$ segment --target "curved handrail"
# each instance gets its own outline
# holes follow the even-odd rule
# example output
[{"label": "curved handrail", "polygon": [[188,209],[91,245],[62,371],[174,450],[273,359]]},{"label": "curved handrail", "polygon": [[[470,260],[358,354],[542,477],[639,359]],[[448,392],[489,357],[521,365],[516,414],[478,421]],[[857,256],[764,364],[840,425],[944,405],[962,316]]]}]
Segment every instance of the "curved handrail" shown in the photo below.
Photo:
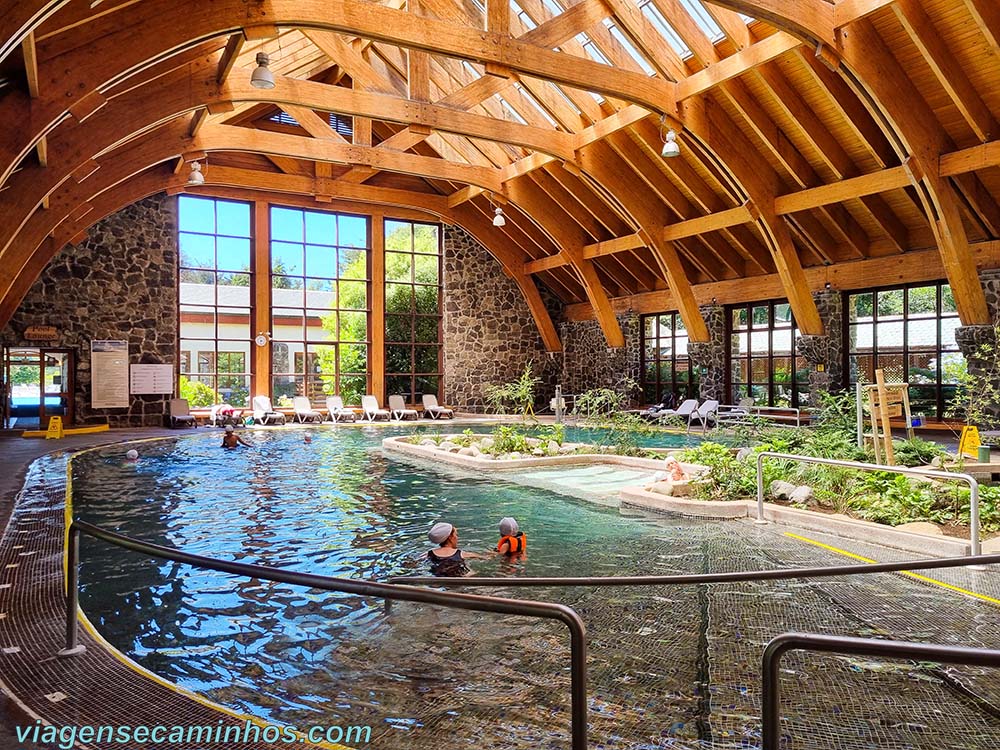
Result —
[{"label": "curved handrail", "polygon": [[1000,651],[976,648],[873,639],[789,632],[778,636],[771,640],[765,649],[762,659],[762,750],[780,750],[780,663],[783,655],[792,650],[804,650],[867,656],[912,659],[930,659],[941,662],[993,667],[1000,667]]},{"label": "curved handrail", "polygon": [[912,467],[887,466],[842,460],[765,451],[757,454],[757,523],[766,523],[764,514],[763,462],[765,458],[771,458],[852,469],[860,471],[892,473],[896,474],[964,482],[970,486],[970,551],[973,556],[980,555],[979,510],[979,485],[977,480],[969,474],[934,470],[928,470]]},{"label": "curved handrail", "polygon": [[571,643],[571,717],[573,750],[587,750],[587,645],[585,623],[573,609],[561,604],[413,588],[391,584],[330,577],[206,557],[146,542],[103,529],[87,522],[72,521],[68,531],[66,648],[59,652],[60,656],[73,656],[85,650],[78,642],[77,634],[79,539],[81,534],[151,557],[242,576],[326,590],[392,600],[410,601],[459,609],[559,620],[569,628]]}]

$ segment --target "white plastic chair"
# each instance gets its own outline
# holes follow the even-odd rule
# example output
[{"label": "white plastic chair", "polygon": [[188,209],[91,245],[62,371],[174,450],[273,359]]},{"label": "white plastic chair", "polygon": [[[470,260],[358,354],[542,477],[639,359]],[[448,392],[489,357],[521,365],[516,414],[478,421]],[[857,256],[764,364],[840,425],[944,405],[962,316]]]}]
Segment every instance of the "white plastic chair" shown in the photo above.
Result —
[{"label": "white plastic chair", "polygon": [[364,413],[364,419],[372,423],[377,419],[384,418],[387,420],[391,417],[388,410],[383,409],[379,406],[378,399],[373,395],[366,395],[362,397],[362,406]]},{"label": "white plastic chair", "polygon": [[697,410],[699,403],[697,399],[686,399],[677,409],[665,410],[658,413],[658,418],[660,422],[665,422],[671,418],[677,417],[685,419],[690,424],[691,414]]},{"label": "white plastic chair", "polygon": [[697,420],[701,423],[703,434],[707,429],[708,421],[716,421],[719,405],[719,400],[705,400],[705,402],[692,412],[688,419],[688,430],[692,423]]},{"label": "white plastic chair", "polygon": [[335,422],[355,422],[357,417],[356,413],[351,409],[345,407],[341,396],[328,396],[326,400],[326,404],[329,415],[330,421]]},{"label": "white plastic chair", "polygon": [[309,399],[304,396],[297,396],[293,398],[293,405],[295,412],[295,421],[302,423],[307,421],[316,422],[323,422],[323,416],[321,412],[313,408]]},{"label": "white plastic chair", "polygon": [[388,404],[392,419],[399,421],[406,419],[419,419],[418,413],[415,409],[407,408],[404,400],[401,395],[389,395]]},{"label": "white plastic chair", "polygon": [[454,411],[449,408],[438,405],[436,394],[422,394],[422,403],[425,417],[429,416],[433,419],[437,419],[443,416],[450,418],[454,418]]},{"label": "white plastic chair", "polygon": [[253,418],[255,423],[266,425],[275,424],[285,424],[285,416],[273,409],[271,401],[268,396],[259,395],[254,397],[252,401],[253,413]]}]

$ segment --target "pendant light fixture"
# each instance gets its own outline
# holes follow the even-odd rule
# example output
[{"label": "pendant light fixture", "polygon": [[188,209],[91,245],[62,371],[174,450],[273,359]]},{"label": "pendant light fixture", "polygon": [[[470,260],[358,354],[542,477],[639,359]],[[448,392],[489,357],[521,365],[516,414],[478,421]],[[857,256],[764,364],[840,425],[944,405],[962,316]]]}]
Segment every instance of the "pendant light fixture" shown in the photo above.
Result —
[{"label": "pendant light fixture", "polygon": [[505,226],[506,222],[502,207],[497,206],[494,211],[494,216],[492,222],[493,226],[500,227]]},{"label": "pendant light fixture", "polygon": [[187,184],[192,186],[203,185],[205,182],[205,177],[202,171],[201,164],[197,161],[195,161],[190,164],[190,172],[188,177]]},{"label": "pendant light fixture", "polygon": [[256,56],[257,67],[253,72],[251,76],[251,84],[254,88],[263,89],[273,89],[275,85],[273,73],[268,69],[269,61],[269,57],[267,53],[263,52],[258,52]]},{"label": "pendant light fixture", "polygon": [[677,135],[673,128],[669,128],[664,132],[666,125],[666,116],[661,116],[660,128],[664,143],[661,152],[661,156],[665,158],[672,158],[680,155],[680,146],[677,140]]}]

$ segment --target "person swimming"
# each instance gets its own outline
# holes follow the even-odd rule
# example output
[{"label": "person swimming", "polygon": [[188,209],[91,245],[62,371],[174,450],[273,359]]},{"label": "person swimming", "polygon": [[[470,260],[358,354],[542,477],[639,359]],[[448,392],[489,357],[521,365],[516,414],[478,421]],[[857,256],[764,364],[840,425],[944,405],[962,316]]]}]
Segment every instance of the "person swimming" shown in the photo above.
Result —
[{"label": "person swimming", "polygon": [[242,439],[239,435],[236,434],[232,425],[228,425],[225,429],[223,440],[221,447],[228,449],[236,448],[240,445],[251,447],[251,444]]},{"label": "person swimming", "polygon": [[471,572],[466,564],[465,560],[481,558],[477,554],[463,551],[458,546],[458,535],[457,530],[451,523],[439,522],[433,525],[428,533],[429,540],[440,547],[427,551],[427,557],[433,575],[444,577],[457,577],[467,575]]},{"label": "person swimming", "polygon": [[499,529],[501,537],[497,545],[497,552],[503,555],[510,556],[519,555],[525,551],[527,542],[526,535],[520,531],[517,521],[511,517],[504,517],[499,524]]}]

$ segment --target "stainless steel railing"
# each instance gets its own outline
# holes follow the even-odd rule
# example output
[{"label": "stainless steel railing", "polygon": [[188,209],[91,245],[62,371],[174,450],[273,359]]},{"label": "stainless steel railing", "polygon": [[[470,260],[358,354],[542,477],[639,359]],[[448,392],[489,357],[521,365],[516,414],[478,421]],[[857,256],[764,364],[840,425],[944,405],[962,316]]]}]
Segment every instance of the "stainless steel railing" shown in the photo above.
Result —
[{"label": "stainless steel railing", "polygon": [[905,467],[889,466],[815,457],[764,451],[757,455],[757,523],[766,523],[764,509],[763,463],[766,458],[772,458],[814,464],[832,466],[870,472],[880,472],[964,482],[970,486],[970,554],[976,556],[980,554],[979,484],[977,480],[969,474]]},{"label": "stainless steel railing", "polygon": [[779,750],[781,734],[780,729],[780,665],[782,656],[791,650],[802,650],[889,658],[931,660],[948,663],[995,667],[1000,667],[1000,651],[996,650],[896,641],[800,633],[781,634],[769,642],[762,657],[762,750]]},{"label": "stainless steel railing", "polygon": [[79,543],[81,534],[151,557],[241,576],[390,600],[410,601],[459,609],[559,620],[569,628],[571,651],[571,750],[587,750],[587,651],[586,628],[580,616],[570,607],[553,603],[419,589],[411,587],[330,577],[222,560],[196,555],[131,538],[82,521],[74,521],[69,528],[66,591],[66,645],[58,654],[66,658],[81,653],[86,649],[78,641]]}]

